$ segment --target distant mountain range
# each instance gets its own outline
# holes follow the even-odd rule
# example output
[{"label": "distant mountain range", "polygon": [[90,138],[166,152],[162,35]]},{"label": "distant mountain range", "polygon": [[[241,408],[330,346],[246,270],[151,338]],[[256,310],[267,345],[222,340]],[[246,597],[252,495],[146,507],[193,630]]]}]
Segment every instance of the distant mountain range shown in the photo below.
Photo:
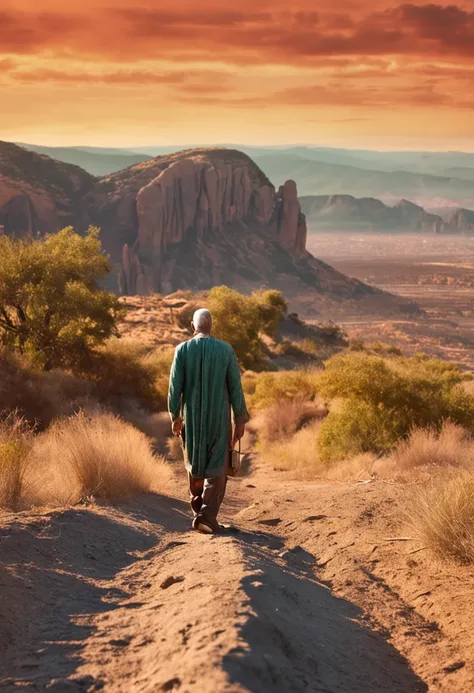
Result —
[{"label": "distant mountain range", "polygon": [[78,166],[94,176],[101,177],[138,163],[148,160],[150,156],[120,149],[85,147],[51,147],[19,143],[15,143],[20,147],[39,154],[45,155],[62,162]]},{"label": "distant mountain range", "polygon": [[[462,207],[474,209],[474,153],[452,152],[380,152],[365,150],[352,150],[317,147],[254,147],[225,145],[226,148],[239,149],[252,158],[265,173],[278,186],[288,179],[297,181],[300,194],[307,196],[343,194],[361,198],[368,197],[377,198],[390,204],[404,198],[429,209]],[[20,144],[25,148],[61,161],[79,166],[94,176],[106,175],[156,156],[165,156],[188,147],[173,146],[126,148],[119,149],[91,147],[49,147],[27,144]]]}]

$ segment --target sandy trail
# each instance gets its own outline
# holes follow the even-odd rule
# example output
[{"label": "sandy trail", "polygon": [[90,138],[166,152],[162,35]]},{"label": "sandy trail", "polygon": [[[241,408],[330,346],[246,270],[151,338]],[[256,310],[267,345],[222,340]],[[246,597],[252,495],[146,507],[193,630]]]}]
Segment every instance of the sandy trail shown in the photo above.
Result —
[{"label": "sandy trail", "polygon": [[[251,476],[232,482],[225,515],[236,520],[242,529],[240,535],[209,537],[191,532],[187,502],[173,498],[150,495],[115,509],[95,507],[8,518],[0,531],[0,689],[6,692],[48,690],[60,692],[101,690],[134,693],[153,691],[285,693],[302,690],[329,693],[413,693],[426,690],[461,693],[473,690],[471,672],[453,638],[439,636],[422,612],[414,612],[399,593],[377,581],[376,568],[369,569],[363,559],[367,551],[356,543],[353,523],[337,515],[347,504],[346,486],[300,484],[279,480],[262,468]],[[334,570],[334,558],[339,579],[328,580],[328,570]],[[443,670],[453,662],[459,665],[449,672]],[[364,509],[365,496],[356,498]],[[370,546],[370,527],[365,542]]]}]

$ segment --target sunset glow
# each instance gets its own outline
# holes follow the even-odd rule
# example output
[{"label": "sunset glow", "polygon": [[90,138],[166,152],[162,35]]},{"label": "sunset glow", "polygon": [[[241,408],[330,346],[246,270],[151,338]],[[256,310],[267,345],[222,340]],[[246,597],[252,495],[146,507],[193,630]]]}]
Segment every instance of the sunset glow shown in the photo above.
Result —
[{"label": "sunset glow", "polygon": [[262,144],[308,143],[335,146],[406,149],[474,149],[474,0],[462,4],[338,2],[317,4],[308,0],[225,3],[217,0],[136,2],[116,0],[108,5],[91,0],[60,2],[56,0],[6,0],[0,12],[0,139],[56,145],[134,146],[160,144],[235,143]]}]

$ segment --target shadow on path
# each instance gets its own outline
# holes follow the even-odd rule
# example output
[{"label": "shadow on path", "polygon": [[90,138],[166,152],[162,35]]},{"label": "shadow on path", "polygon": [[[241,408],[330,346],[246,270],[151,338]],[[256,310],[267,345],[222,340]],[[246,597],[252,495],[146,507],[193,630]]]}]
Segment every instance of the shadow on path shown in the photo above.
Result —
[{"label": "shadow on path", "polygon": [[276,537],[261,532],[253,534],[242,533],[235,538],[241,545],[250,574],[244,578],[242,585],[252,614],[241,629],[243,644],[224,658],[224,667],[232,681],[244,686],[252,693],[283,693],[303,691],[326,693],[420,693],[428,690],[427,686],[412,670],[409,664],[385,638],[383,634],[364,625],[361,611],[353,604],[335,596],[324,586],[314,579],[315,557],[299,547],[289,551],[282,551],[282,542]]}]

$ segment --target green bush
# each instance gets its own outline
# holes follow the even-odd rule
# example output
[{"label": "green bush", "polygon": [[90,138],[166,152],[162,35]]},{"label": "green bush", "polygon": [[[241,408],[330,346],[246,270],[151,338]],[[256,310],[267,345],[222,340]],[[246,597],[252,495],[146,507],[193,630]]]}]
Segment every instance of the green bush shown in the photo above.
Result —
[{"label": "green bush", "polygon": [[248,296],[242,294],[225,286],[220,286],[212,289],[209,293],[207,305],[212,314],[213,320],[213,333],[215,337],[231,344],[239,361],[245,369],[259,364],[262,354],[262,343],[260,337],[260,333],[275,334],[286,309],[286,304],[279,291],[260,291]]},{"label": "green bush", "polygon": [[356,453],[369,451],[380,452],[389,450],[397,440],[408,434],[413,427],[433,427],[438,429],[448,420],[474,431],[474,398],[465,392],[461,386],[466,377],[457,365],[426,357],[396,358],[386,359],[361,353],[351,353],[331,358],[326,364],[326,369],[319,377],[317,386],[320,394],[330,400],[341,400],[333,409],[321,428],[319,444],[321,458],[327,461],[340,459]]},{"label": "green bush", "polygon": [[104,342],[114,331],[121,309],[118,299],[115,295],[102,289],[100,285],[111,269],[108,259],[102,253],[98,229],[91,228],[85,236],[79,236],[69,227],[43,240],[25,241],[4,236],[0,238],[0,340],[4,345],[30,357],[34,363],[45,370],[65,367],[77,371],[84,367],[94,348]]}]

